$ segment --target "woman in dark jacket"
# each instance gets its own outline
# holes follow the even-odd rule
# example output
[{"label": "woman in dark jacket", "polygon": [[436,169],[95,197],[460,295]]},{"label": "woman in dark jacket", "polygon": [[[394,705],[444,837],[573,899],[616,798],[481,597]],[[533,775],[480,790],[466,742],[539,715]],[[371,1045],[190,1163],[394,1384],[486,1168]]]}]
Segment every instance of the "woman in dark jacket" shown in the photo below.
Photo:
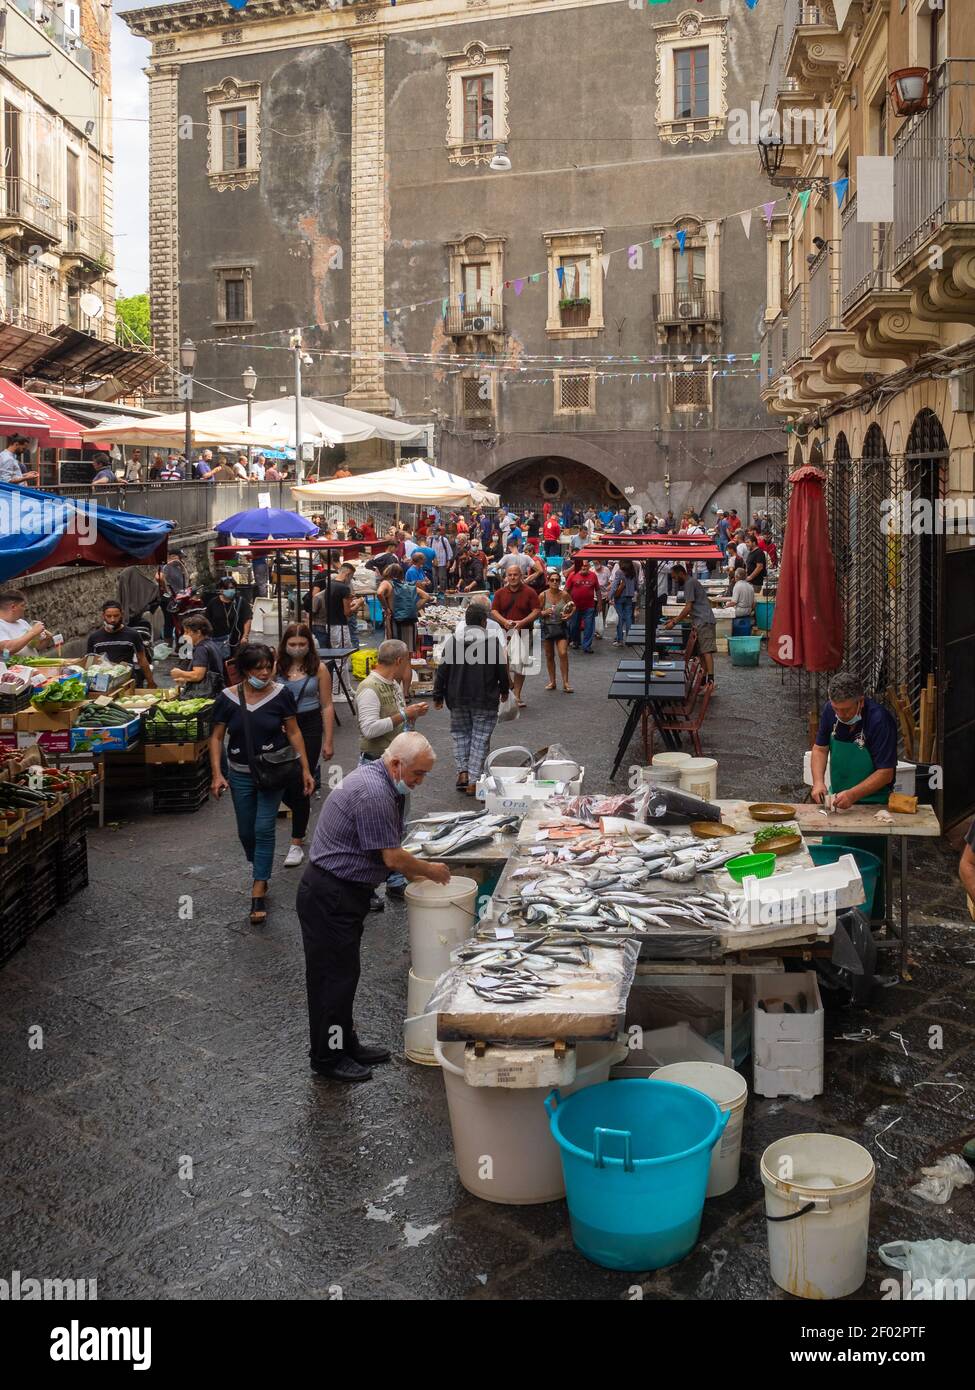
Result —
[{"label": "woman in dark jacket", "polygon": [[446,702],[451,714],[451,732],[458,775],[455,785],[469,796],[474,795],[497,721],[499,703],[509,695],[510,683],[503,641],[486,631],[488,609],[483,603],[472,602],[466,609],[463,628],[444,643],[434,685],[434,705],[439,711]]}]

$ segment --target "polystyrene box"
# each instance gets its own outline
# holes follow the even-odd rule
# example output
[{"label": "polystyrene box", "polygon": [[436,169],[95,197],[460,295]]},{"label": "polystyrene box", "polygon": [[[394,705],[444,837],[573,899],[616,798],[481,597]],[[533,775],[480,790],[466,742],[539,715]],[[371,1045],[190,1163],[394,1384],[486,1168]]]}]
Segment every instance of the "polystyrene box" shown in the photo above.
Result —
[{"label": "polystyrene box", "polygon": [[[806,1100],[823,1092],[824,1012],[815,971],[762,975],[755,977],[753,1019],[753,1089],[757,1094],[769,1097],[795,1095]],[[806,1012],[800,1012],[800,996],[805,996]],[[784,1011],[780,1001],[788,1003],[795,1012]],[[760,1002],[767,1004],[765,1010],[759,1007]]]}]

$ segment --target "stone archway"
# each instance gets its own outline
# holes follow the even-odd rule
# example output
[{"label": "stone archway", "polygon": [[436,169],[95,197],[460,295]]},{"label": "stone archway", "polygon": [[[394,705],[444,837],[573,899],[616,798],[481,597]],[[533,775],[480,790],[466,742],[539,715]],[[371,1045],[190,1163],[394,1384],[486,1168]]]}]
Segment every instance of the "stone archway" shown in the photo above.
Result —
[{"label": "stone archway", "polygon": [[623,491],[606,475],[588,464],[558,455],[548,455],[540,457],[518,459],[498,468],[483,479],[484,485],[501,495],[502,501],[516,507],[540,509],[547,500],[557,509],[567,502],[580,507],[592,505],[598,507],[627,501]]}]

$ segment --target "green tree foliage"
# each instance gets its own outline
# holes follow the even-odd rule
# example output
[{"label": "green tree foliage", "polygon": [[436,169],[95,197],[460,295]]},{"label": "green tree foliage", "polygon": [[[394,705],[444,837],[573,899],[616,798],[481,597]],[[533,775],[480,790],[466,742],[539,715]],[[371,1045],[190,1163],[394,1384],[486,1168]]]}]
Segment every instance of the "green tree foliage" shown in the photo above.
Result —
[{"label": "green tree foliage", "polygon": [[[149,293],[145,292],[134,296],[118,298],[116,302],[117,319],[128,332],[127,336],[147,345],[151,344],[150,311]],[[119,327],[119,335],[124,331]]]}]

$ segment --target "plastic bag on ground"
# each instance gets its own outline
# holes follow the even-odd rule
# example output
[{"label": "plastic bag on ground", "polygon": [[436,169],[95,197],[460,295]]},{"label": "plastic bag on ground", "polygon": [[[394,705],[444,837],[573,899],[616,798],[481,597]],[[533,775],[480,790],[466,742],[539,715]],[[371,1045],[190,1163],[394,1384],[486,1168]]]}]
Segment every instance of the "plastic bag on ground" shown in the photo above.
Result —
[{"label": "plastic bag on ground", "polygon": [[967,1162],[958,1154],[949,1154],[940,1159],[936,1165],[922,1168],[922,1172],[926,1175],[919,1183],[909,1189],[910,1193],[936,1204],[945,1204],[951,1199],[956,1188],[967,1186],[975,1182],[975,1173]]},{"label": "plastic bag on ground", "polygon": [[[924,1241],[895,1241],[879,1246],[878,1253],[880,1260],[889,1267],[908,1271],[913,1282],[926,1281],[931,1287],[931,1298],[938,1297],[938,1281],[951,1281],[952,1286],[950,1296],[975,1301],[975,1244],[935,1239]],[[941,1298],[947,1292],[942,1286]]]}]

